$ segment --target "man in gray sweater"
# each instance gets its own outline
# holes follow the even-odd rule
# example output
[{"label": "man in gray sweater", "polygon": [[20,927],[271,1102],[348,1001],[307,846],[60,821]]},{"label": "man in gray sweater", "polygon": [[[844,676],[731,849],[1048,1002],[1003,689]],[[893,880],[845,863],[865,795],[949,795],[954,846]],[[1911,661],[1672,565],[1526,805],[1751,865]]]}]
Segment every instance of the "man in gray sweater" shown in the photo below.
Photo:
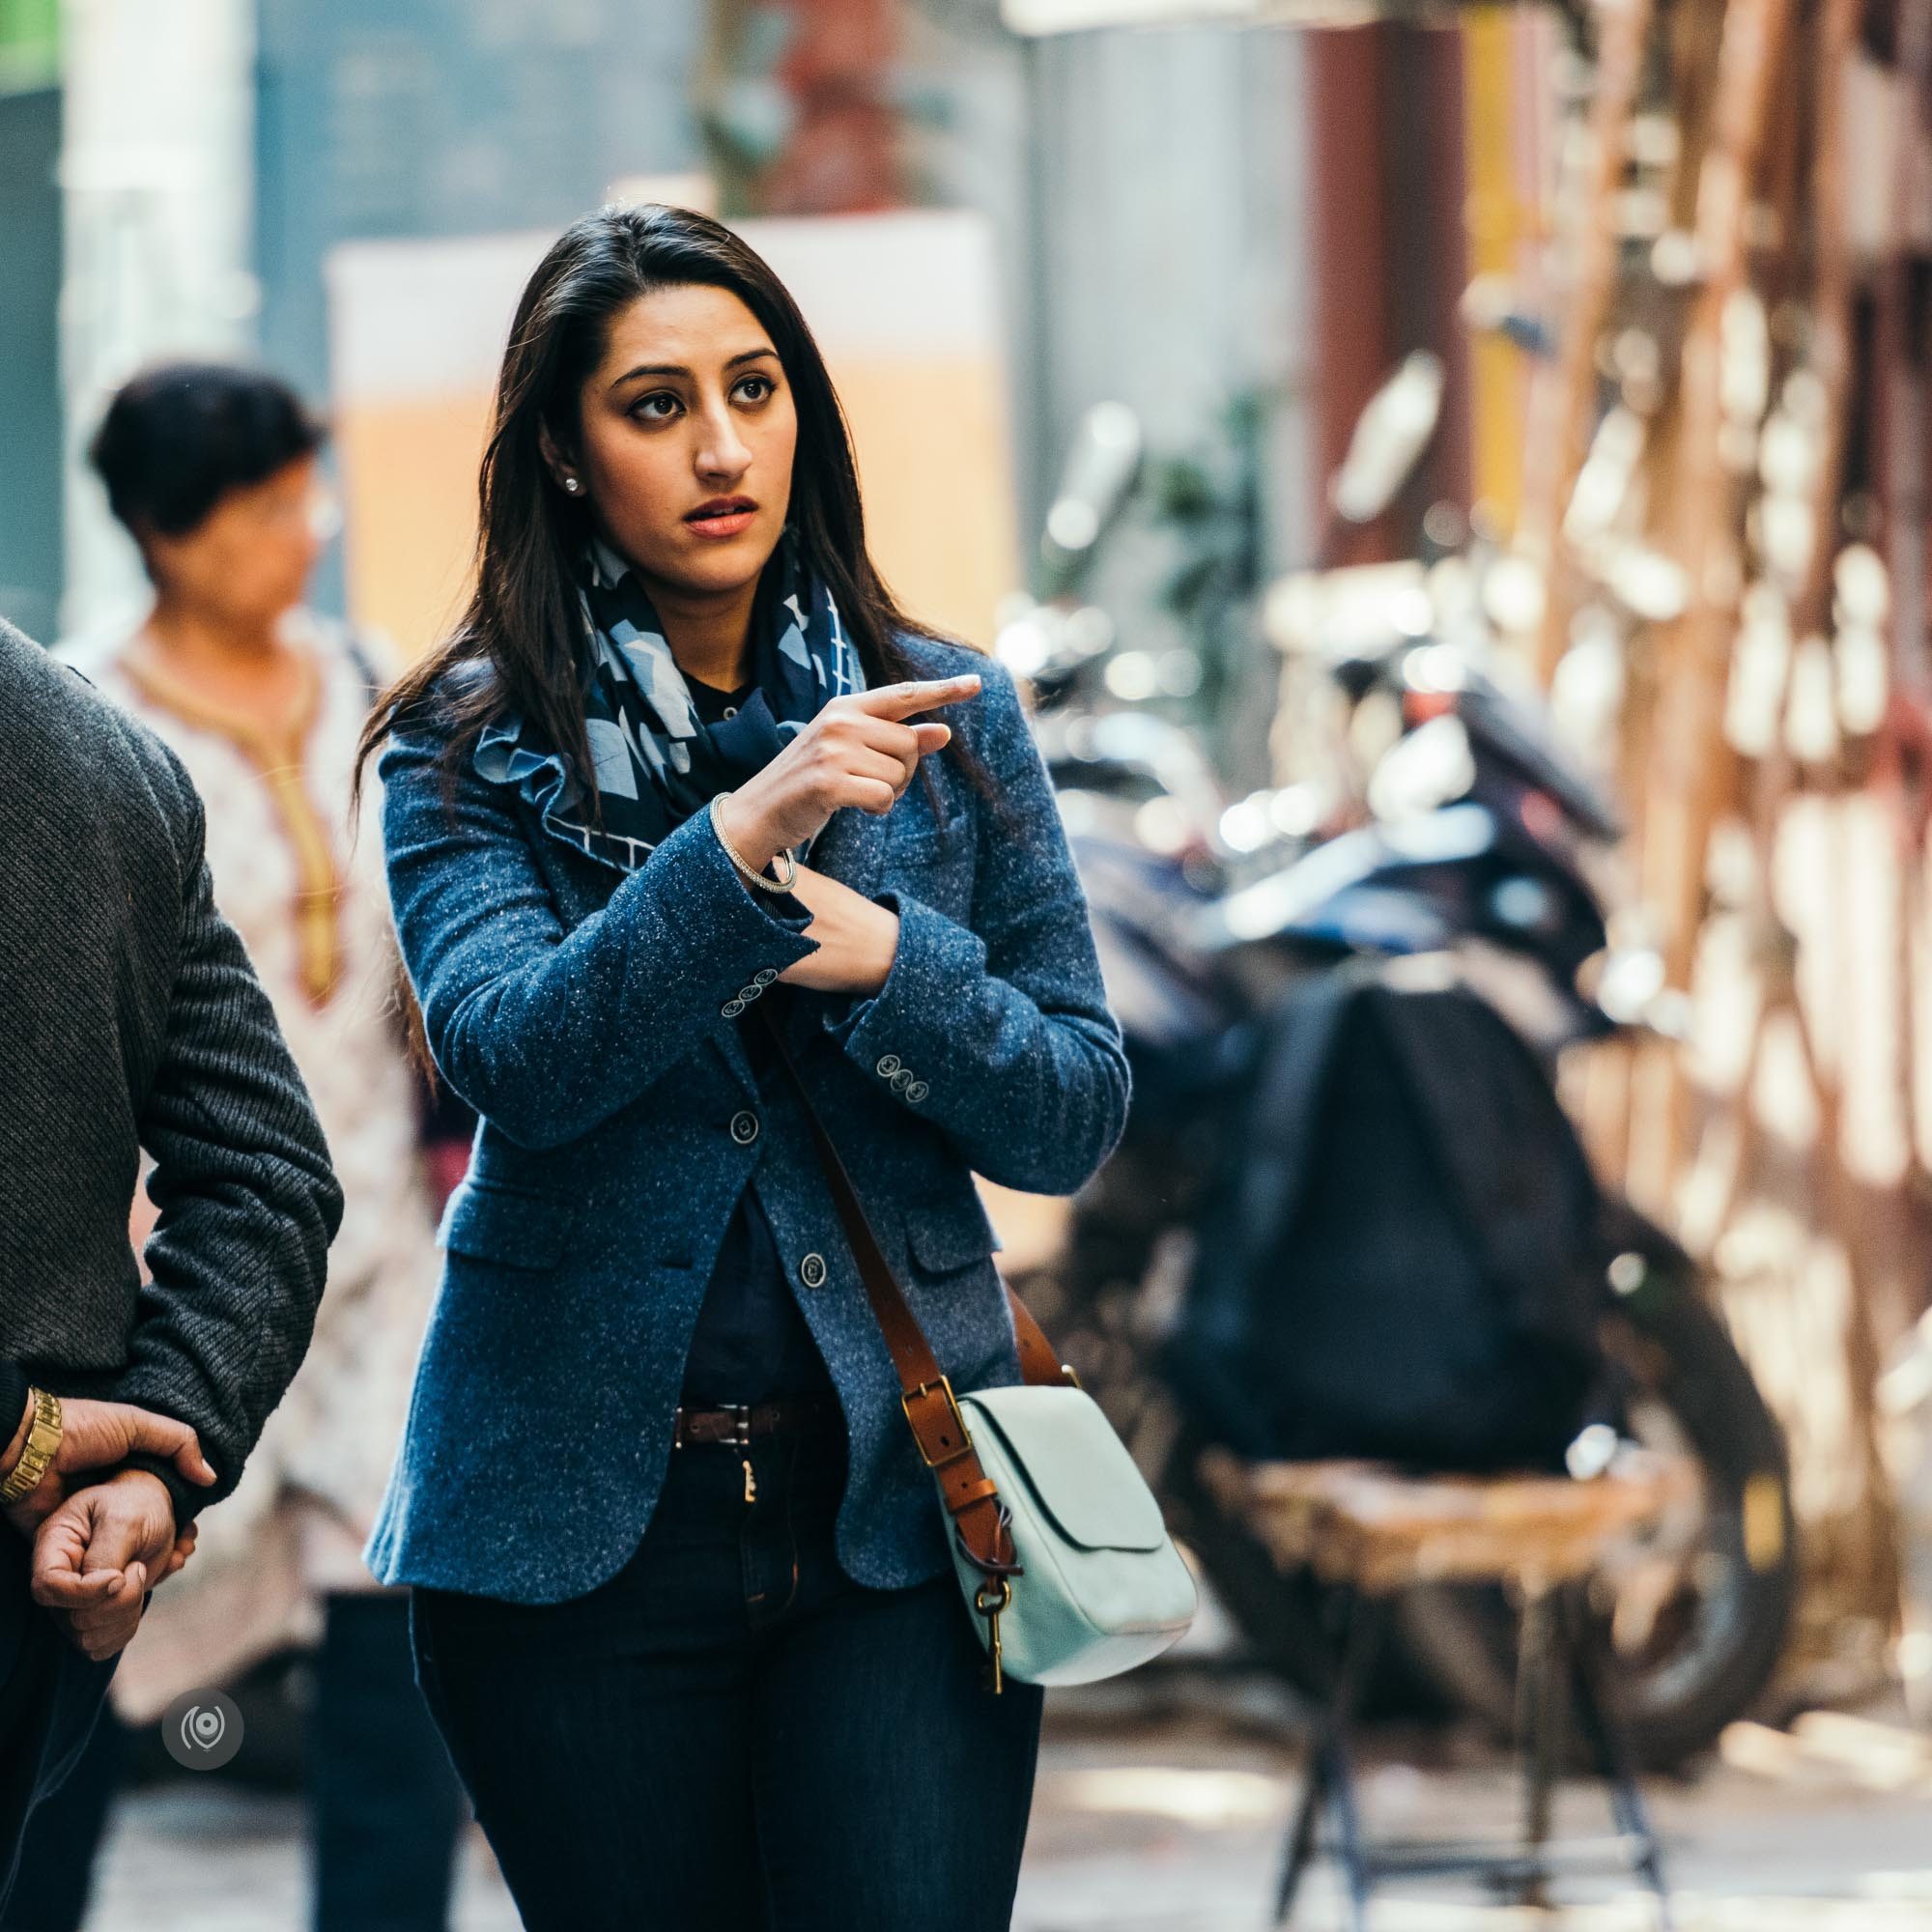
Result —
[{"label": "man in gray sweater", "polygon": [[[305,1352],[342,1205],[321,1130],[239,938],[213,908],[201,804],[184,771],[158,741],[0,621],[0,1893],[4,1904],[27,1811],[77,1757],[150,1588],[188,1557],[196,1510],[226,1494]],[[148,1189],[159,1211],[143,1284],[127,1230],[143,1150],[155,1163]]]}]

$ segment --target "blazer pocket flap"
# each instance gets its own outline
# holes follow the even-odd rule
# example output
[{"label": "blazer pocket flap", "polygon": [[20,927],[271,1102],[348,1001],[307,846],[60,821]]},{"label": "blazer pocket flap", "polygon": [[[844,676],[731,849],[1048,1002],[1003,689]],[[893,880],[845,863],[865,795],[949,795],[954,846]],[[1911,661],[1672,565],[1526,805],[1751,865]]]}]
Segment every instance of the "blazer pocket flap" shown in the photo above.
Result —
[{"label": "blazer pocket flap", "polygon": [[576,1204],[469,1180],[456,1190],[445,1208],[439,1239],[452,1252],[504,1265],[540,1269],[555,1264],[566,1245]]},{"label": "blazer pocket flap", "polygon": [[931,1273],[945,1272],[982,1261],[998,1250],[1001,1244],[976,1193],[959,1202],[936,1203],[913,1209],[908,1217],[907,1236],[913,1257],[923,1270]]}]

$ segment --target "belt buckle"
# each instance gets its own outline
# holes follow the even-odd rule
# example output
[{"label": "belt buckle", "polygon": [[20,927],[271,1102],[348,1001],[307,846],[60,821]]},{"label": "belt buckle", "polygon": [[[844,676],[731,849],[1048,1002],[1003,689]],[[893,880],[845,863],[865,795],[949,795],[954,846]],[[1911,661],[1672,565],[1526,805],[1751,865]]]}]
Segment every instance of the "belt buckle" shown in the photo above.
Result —
[{"label": "belt buckle", "polygon": [[723,1405],[724,1409],[734,1418],[733,1444],[742,1450],[749,1448],[751,1441],[751,1428],[753,1406],[741,1404],[737,1405]]}]

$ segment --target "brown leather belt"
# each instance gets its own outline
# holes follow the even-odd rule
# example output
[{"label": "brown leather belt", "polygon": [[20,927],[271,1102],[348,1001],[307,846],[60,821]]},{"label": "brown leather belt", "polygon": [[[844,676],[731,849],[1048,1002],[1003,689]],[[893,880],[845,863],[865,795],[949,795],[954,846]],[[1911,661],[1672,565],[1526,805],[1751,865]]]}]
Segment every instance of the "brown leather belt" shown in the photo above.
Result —
[{"label": "brown leather belt", "polygon": [[699,1409],[677,1408],[674,1412],[673,1446],[723,1443],[739,1447],[781,1431],[825,1426],[838,1414],[837,1404],[823,1398],[793,1398],[756,1405]]}]

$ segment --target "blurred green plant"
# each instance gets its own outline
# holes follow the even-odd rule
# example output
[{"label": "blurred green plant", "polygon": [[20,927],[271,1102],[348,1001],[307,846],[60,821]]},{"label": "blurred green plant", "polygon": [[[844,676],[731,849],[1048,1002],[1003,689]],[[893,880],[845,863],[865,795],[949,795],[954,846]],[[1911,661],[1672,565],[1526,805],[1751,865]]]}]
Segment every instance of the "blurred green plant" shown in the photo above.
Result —
[{"label": "blurred green plant", "polygon": [[777,75],[797,30],[794,16],[778,7],[740,0],[722,0],[711,12],[705,48],[696,79],[694,106],[725,213],[743,212],[750,204],[752,183],[781,156],[796,126],[798,109]]},{"label": "blurred green plant", "polygon": [[59,78],[59,0],[0,0],[0,94],[23,93],[53,87]]},{"label": "blurred green plant", "polygon": [[1256,391],[1242,391],[1228,397],[1191,449],[1149,456],[1140,489],[1150,529],[1166,535],[1178,557],[1158,587],[1160,605],[1180,626],[1199,664],[1189,709],[1222,750],[1236,722],[1227,714],[1244,698],[1244,662],[1257,645],[1252,605],[1262,582],[1262,455],[1267,416],[1265,398]]}]

